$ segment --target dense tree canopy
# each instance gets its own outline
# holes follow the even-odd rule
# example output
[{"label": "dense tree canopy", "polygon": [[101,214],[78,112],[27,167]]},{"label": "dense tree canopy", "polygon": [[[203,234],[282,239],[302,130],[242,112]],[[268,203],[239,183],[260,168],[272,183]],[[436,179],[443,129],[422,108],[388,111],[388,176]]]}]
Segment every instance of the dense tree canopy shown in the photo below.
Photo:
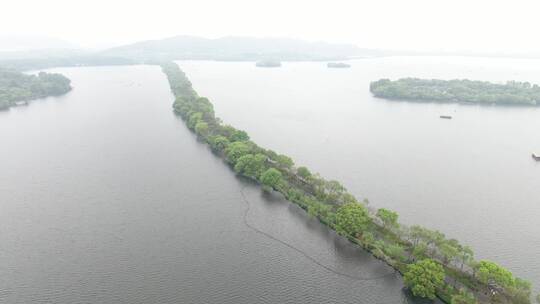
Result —
[{"label": "dense tree canopy", "polygon": [[230,142],[229,142],[228,138],[225,137],[221,135],[216,135],[209,138],[209,143],[212,148],[213,149],[217,151],[221,151],[225,150],[228,146]]},{"label": "dense tree canopy", "polygon": [[249,154],[251,151],[251,149],[247,143],[243,142],[234,142],[229,144],[225,152],[229,161],[230,161],[234,164],[236,163],[238,159],[245,155]]},{"label": "dense tree canopy", "polygon": [[24,74],[20,72],[12,71],[0,68],[0,109],[4,109],[14,105],[19,101],[28,101],[34,99],[43,98],[49,96],[61,95],[71,90],[70,80],[64,76],[60,74],[49,73],[41,72],[36,75],[32,75]]},{"label": "dense tree canopy", "polygon": [[405,283],[410,288],[414,295],[426,298],[435,299],[437,289],[441,288],[444,283],[445,273],[443,267],[435,261],[429,259],[425,259],[409,266],[404,276]]},{"label": "dense tree canopy", "polygon": [[312,175],[308,168],[302,166],[297,168],[297,174],[304,179],[306,179],[310,177]]},{"label": "dense tree canopy", "polygon": [[262,184],[266,186],[274,189],[280,184],[282,177],[282,176],[281,172],[274,168],[271,168],[267,170],[261,175],[261,180]]},{"label": "dense tree canopy", "polygon": [[511,272],[502,267],[495,263],[490,261],[483,260],[478,263],[477,268],[477,273],[480,280],[485,283],[492,283],[501,285],[503,287],[509,287],[514,286],[515,282],[516,282],[514,277]]},{"label": "dense tree canopy", "polygon": [[366,230],[370,222],[367,210],[363,205],[356,203],[349,203],[344,205],[339,208],[336,214],[336,227],[338,232],[346,235],[355,236]]},{"label": "dense tree canopy", "polygon": [[444,80],[428,79],[404,78],[398,80],[392,81],[388,79],[382,79],[371,83],[370,90],[375,96],[384,98],[417,101],[450,102],[493,104],[533,105],[532,106],[540,105],[540,87],[526,82],[520,82],[510,81],[505,84],[498,84],[482,81],[460,80]]},{"label": "dense tree canopy", "polygon": [[263,173],[265,168],[266,156],[263,154],[257,153],[259,154],[247,154],[240,157],[238,159],[235,166],[234,165],[234,170],[237,172],[253,178],[257,178]]}]

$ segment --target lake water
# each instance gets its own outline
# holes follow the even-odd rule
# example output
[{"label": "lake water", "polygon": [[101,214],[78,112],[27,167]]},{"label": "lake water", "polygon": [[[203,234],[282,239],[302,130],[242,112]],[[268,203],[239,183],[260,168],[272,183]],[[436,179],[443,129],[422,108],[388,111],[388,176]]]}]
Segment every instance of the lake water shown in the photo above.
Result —
[{"label": "lake water", "polygon": [[[389,267],[340,238],[293,205],[275,196],[262,194],[258,187],[241,180],[189,132],[171,110],[172,97],[165,77],[157,66],[73,68],[54,69],[70,78],[75,89],[65,96],[35,101],[28,106],[0,112],[0,261],[0,303],[53,303],[64,304],[87,303],[232,303],[345,303],[388,304],[408,301],[402,291],[402,281]],[[429,186],[423,184],[422,162],[434,144],[412,145],[421,134],[409,134],[413,139],[402,138],[390,130],[409,123],[409,118],[416,117],[414,105],[382,103],[354,98],[350,93],[331,86],[344,71],[328,71],[313,65],[295,65],[294,71],[308,77],[312,70],[334,74],[325,86],[313,87],[308,78],[285,84],[279,73],[287,70],[254,70],[250,65],[202,63],[186,66],[201,93],[214,97],[218,113],[249,131],[258,141],[288,154],[330,176],[342,179],[356,193],[370,194],[376,204],[399,208],[405,220],[420,220],[410,215],[427,206],[424,199],[439,192],[441,184],[466,167],[462,165],[451,170],[432,172]],[[489,176],[491,185],[496,178],[513,181],[506,197],[508,224],[503,235],[491,237],[505,242],[497,252],[512,252],[506,236],[519,224],[524,230],[514,238],[526,260],[532,253],[524,253],[534,241],[530,219],[534,217],[532,187],[539,172],[529,168],[530,179],[519,181],[527,166],[534,167],[507,142],[504,152],[518,157],[498,161],[491,170],[514,170],[520,176]],[[444,218],[440,224],[456,235],[469,221],[470,211],[450,220],[455,211],[444,216],[430,209],[444,211],[459,199],[449,195],[443,207],[440,199],[433,200],[431,208],[422,211],[429,226]],[[382,130],[376,130],[375,118],[365,121],[369,114],[361,110],[367,102],[380,111],[379,119],[387,121],[387,113],[405,117]],[[476,221],[475,235],[496,229],[498,217],[487,223],[488,214]],[[393,139],[397,140],[390,152],[381,148],[370,163],[366,158],[378,144]],[[244,220],[258,229],[298,249],[293,249],[249,228]],[[451,134],[451,126],[434,119],[428,131],[434,132],[437,125]],[[384,277],[373,280],[355,280],[322,268],[311,259],[337,272],[366,279]],[[413,120],[416,125],[432,117],[423,113]],[[453,146],[454,157],[465,158],[462,148]],[[440,155],[438,166],[447,168],[447,154]],[[530,113],[524,111],[514,120],[521,124]],[[484,205],[491,192],[485,191],[477,202]],[[211,81],[203,85],[201,77],[209,71]],[[325,93],[312,100],[305,99],[315,91]],[[396,162],[406,171],[394,176]],[[330,107],[329,102],[346,103],[341,107]],[[365,88],[358,84],[354,92],[359,95]],[[244,118],[233,111],[242,106]],[[327,110],[320,115],[315,103]],[[423,147],[429,147],[420,155],[414,154]],[[409,206],[411,197],[416,197],[417,203]],[[264,80],[274,72],[272,83]],[[281,93],[275,90],[284,86],[288,89]],[[478,175],[473,181],[486,183]],[[506,193],[493,185],[491,190]]]},{"label": "lake water", "polygon": [[[284,63],[282,68],[256,68],[253,63],[182,61],[178,63],[192,81],[196,90],[214,103],[216,112],[224,121],[247,131],[256,142],[263,146],[291,156],[299,165],[305,165],[327,178],[340,180],[355,196],[369,198],[373,207],[385,207],[398,211],[402,222],[421,225],[440,230],[448,236],[470,245],[475,250],[477,258],[491,259],[507,267],[517,275],[529,279],[538,290],[540,278],[540,163],[533,160],[530,153],[540,152],[540,108],[479,106],[389,101],[372,97],[369,91],[369,82],[383,78],[419,77],[447,79],[462,78],[500,82],[515,80],[540,84],[540,60],[449,57],[390,57],[353,60],[351,69],[328,69],[325,63]],[[453,120],[440,120],[439,115],[453,115]]]}]

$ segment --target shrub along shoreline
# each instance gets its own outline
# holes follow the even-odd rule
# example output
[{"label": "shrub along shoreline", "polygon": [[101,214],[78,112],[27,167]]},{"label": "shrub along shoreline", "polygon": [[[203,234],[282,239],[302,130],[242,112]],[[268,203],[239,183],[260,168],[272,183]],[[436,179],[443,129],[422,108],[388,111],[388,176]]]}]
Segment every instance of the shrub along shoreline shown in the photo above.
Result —
[{"label": "shrub along shoreline", "polygon": [[443,233],[418,226],[406,226],[398,222],[398,214],[383,208],[374,211],[368,207],[368,200],[359,201],[344,188],[338,181],[325,179],[304,167],[296,167],[290,157],[263,148],[252,142],[246,132],[225,124],[215,116],[213,105],[207,98],[199,96],[192,87],[191,82],[174,62],[161,63],[162,70],[166,75],[175,98],[173,109],[185,122],[188,128],[209,145],[211,149],[233,167],[237,173],[257,181],[266,191],[278,191],[289,201],[296,204],[338,233],[372,253],[376,257],[387,263],[403,274],[405,283],[416,296],[433,299],[437,297],[448,303],[530,303],[531,291],[531,284],[515,276],[509,271],[493,262],[484,260],[476,261],[472,250],[454,239],[447,239]]}]

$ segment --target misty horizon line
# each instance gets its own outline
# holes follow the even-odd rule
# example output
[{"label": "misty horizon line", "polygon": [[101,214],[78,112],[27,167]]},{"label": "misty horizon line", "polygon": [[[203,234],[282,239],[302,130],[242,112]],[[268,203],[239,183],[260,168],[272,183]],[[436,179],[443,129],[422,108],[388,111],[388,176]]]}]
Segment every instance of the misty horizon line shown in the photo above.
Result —
[{"label": "misty horizon line", "polygon": [[[373,46],[361,46],[352,42],[331,42],[321,39],[314,40],[295,37],[279,36],[228,35],[216,37],[211,37],[199,35],[185,34],[179,34],[162,38],[153,38],[137,40],[128,43],[112,44],[103,43],[103,46],[84,46],[65,39],[52,36],[27,34],[20,35],[14,34],[5,34],[0,36],[0,54],[9,54],[60,51],[100,52],[147,42],[157,42],[180,38],[205,40],[210,41],[216,41],[230,39],[250,39],[264,41],[272,40],[286,42],[299,42],[311,44],[324,44],[330,46],[342,46],[353,47],[360,51],[375,51],[387,56],[462,56],[485,57],[504,57],[527,58],[540,58],[540,50],[516,51],[478,50],[471,49],[425,48],[389,48]],[[4,46],[10,43],[10,40],[22,42],[23,47],[9,49]],[[27,46],[30,43],[48,42],[46,41],[54,42],[53,45],[45,46]]]}]

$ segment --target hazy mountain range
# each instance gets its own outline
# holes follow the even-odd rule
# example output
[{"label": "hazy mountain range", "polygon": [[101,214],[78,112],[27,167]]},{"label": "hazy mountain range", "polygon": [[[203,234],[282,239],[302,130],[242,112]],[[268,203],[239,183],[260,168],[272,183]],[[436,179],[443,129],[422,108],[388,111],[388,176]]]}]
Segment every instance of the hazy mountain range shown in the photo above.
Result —
[{"label": "hazy mountain range", "polygon": [[60,66],[133,64],[138,63],[150,63],[165,60],[181,60],[185,59],[200,60],[243,61],[254,61],[270,59],[284,61],[328,61],[343,60],[362,57],[405,55],[411,56],[422,55],[444,56],[449,55],[487,57],[513,57],[540,58],[539,53],[506,54],[461,52],[435,52],[382,50],[361,48],[352,44],[335,44],[323,42],[312,42],[296,39],[278,38],[228,37],[212,39],[190,36],[177,36],[159,40],[149,40],[98,51],[81,49],[57,38],[28,37],[0,37],[0,66],[21,70],[38,69]]},{"label": "hazy mountain range", "polygon": [[343,60],[358,56],[374,56],[376,52],[367,50],[363,50],[352,44],[333,44],[322,42],[310,42],[296,39],[280,38],[227,37],[215,39],[187,36],[177,36],[165,39],[144,41],[100,51],[66,48],[53,48],[54,41],[39,40],[44,44],[35,44],[36,48],[19,51],[0,51],[0,66],[19,70],[40,69],[59,66],[101,65],[149,63],[166,60],[180,60],[184,59],[203,60],[244,61],[256,61],[266,59],[286,61],[304,61]]},{"label": "hazy mountain range", "polygon": [[177,36],[160,40],[144,41],[124,46],[114,48],[104,51],[103,54],[140,60],[157,59],[198,59],[221,60],[232,60],[236,61],[269,59],[297,61],[308,60],[327,60],[346,59],[353,56],[359,56],[374,53],[350,44],[333,44],[322,42],[309,42],[301,40],[284,38],[227,37],[215,39],[211,39],[189,36]]}]

